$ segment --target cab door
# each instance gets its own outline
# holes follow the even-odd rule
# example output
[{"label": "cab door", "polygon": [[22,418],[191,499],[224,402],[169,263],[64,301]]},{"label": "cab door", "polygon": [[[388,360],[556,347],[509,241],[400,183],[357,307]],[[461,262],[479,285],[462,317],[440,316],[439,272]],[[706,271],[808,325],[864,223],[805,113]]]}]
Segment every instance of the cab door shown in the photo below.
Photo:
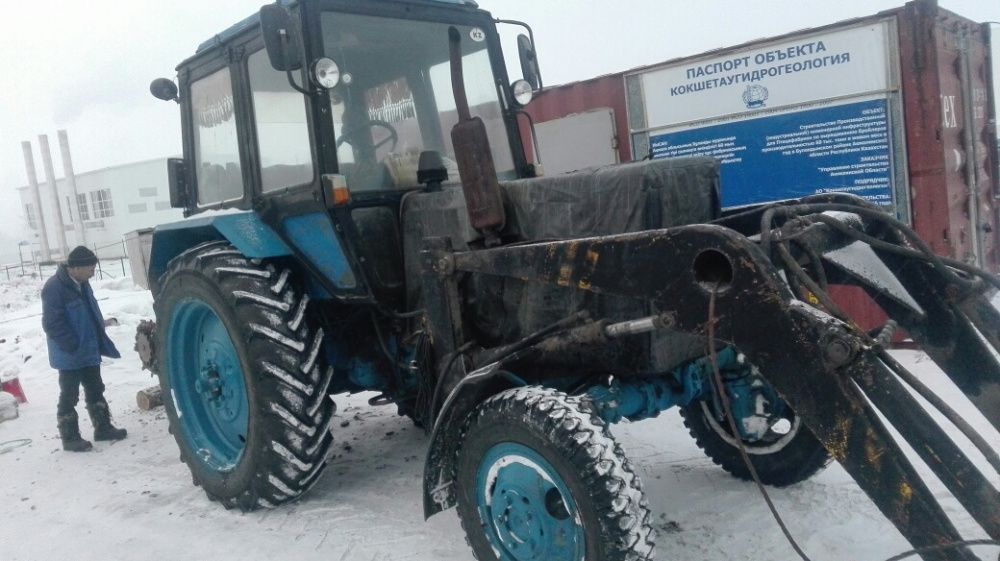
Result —
[{"label": "cab door", "polygon": [[[317,145],[309,123],[313,120],[311,98],[292,88],[285,73],[273,69],[262,41],[258,39],[247,44],[242,71],[245,75],[246,122],[250,124],[247,137],[247,150],[254,165],[250,167],[254,185],[254,209],[267,225],[276,231],[302,265],[312,273],[317,285],[313,287],[312,294],[328,295],[343,300],[369,301],[373,298],[358,258],[349,242],[351,230],[342,227],[343,219],[328,204],[329,177],[324,178],[317,154]],[[304,77],[302,72],[292,72],[299,84]]]}]

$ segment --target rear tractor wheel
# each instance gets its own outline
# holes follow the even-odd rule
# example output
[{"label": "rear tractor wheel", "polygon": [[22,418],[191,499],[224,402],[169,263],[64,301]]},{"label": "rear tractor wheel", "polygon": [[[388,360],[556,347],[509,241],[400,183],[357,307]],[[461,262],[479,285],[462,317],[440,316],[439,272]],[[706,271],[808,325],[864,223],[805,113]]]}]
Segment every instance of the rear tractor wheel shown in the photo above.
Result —
[{"label": "rear tractor wheel", "polygon": [[621,447],[616,445],[603,421],[593,413],[588,400],[537,387],[512,389],[489,398],[472,413],[459,456],[457,468],[458,512],[476,558],[482,561],[587,561],[646,560],[651,559],[653,532],[639,479],[625,458]]},{"label": "rear tractor wheel", "polygon": [[196,484],[202,486],[210,499],[245,510],[274,506],[295,499],[314,484],[325,465],[333,438],[329,430],[336,405],[326,396],[333,370],[325,365],[321,350],[323,330],[312,324],[306,312],[308,297],[297,291],[292,273],[246,259],[233,247],[223,242],[214,242],[191,249],[174,260],[162,279],[155,305],[157,319],[156,352],[160,382],[170,427]]}]

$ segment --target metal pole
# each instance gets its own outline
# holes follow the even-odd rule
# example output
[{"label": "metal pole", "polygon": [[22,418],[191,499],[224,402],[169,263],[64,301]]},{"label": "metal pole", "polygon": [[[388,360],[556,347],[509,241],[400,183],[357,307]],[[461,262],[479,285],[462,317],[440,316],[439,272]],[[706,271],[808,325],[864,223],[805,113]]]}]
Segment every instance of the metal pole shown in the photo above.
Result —
[{"label": "metal pole", "polygon": [[126,272],[124,264],[124,257],[121,257],[120,260],[120,264],[121,264],[123,279],[126,275],[127,277]]},{"label": "metal pole", "polygon": [[35,211],[35,220],[38,233],[41,253],[40,258],[44,261],[50,260],[49,243],[47,232],[45,224],[44,213],[34,161],[32,148],[29,141],[22,141],[22,146],[25,162],[27,175],[32,194]]},{"label": "metal pole", "polygon": [[6,265],[4,266],[8,282],[10,279],[9,266]]},{"label": "metal pole", "polygon": [[58,188],[53,167],[51,155],[47,135],[39,135],[40,152],[42,157],[43,165],[50,193],[53,203],[53,207],[55,214],[55,223],[60,250],[62,258],[66,259],[68,252],[68,245],[59,196]]},{"label": "metal pole", "polygon": [[25,273],[24,272],[24,260],[23,256],[22,247],[24,245],[23,241],[18,243],[19,255],[19,260],[21,271],[21,276],[23,277]]},{"label": "metal pole", "polygon": [[[74,226],[77,233],[77,243],[80,245],[86,245],[86,237],[85,226],[79,208],[77,188],[75,181],[75,176],[70,153],[68,136],[65,130],[57,131],[59,140],[66,184],[70,200],[70,209],[68,209],[73,220]],[[74,205],[77,207],[73,213]]]},{"label": "metal pole", "polygon": [[[97,265],[98,270],[99,274],[99,279],[103,281],[103,270],[101,264],[100,258],[98,258]],[[95,242],[94,245],[94,250],[95,256],[97,253],[99,248],[97,246]]]}]

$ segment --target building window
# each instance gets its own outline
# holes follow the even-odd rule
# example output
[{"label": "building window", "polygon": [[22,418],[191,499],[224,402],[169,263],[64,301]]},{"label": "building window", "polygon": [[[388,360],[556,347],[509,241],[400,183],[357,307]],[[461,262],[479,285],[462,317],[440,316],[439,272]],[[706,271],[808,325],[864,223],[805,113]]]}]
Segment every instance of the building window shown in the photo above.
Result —
[{"label": "building window", "polygon": [[103,189],[91,192],[91,199],[95,218],[102,218],[115,216],[114,215],[110,189]]},{"label": "building window", "polygon": [[37,220],[34,207],[31,203],[25,205],[25,209],[26,217],[28,224],[31,229],[38,229]]},{"label": "building window", "polygon": [[138,193],[140,197],[157,197],[157,187],[146,187],[144,188],[139,188]]},{"label": "building window", "polygon": [[90,215],[89,208],[87,202],[86,193],[77,194],[77,204],[78,214],[81,218],[82,221],[90,220]]},{"label": "building window", "polygon": [[169,201],[157,201],[154,206],[156,211],[160,211],[171,210],[171,205]]},{"label": "building window", "polygon": [[135,204],[129,204],[128,209],[129,213],[142,213],[147,211],[148,209],[147,203],[139,203]]}]

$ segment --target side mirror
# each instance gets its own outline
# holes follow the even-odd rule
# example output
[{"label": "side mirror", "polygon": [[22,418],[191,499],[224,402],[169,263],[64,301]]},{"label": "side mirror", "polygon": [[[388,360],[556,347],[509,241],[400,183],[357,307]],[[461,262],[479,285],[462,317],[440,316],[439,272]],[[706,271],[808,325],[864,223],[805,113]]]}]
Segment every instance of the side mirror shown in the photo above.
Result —
[{"label": "side mirror", "polygon": [[529,83],[533,89],[537,90],[542,86],[537,56],[532,42],[526,34],[520,34],[517,38],[518,51],[523,79]]},{"label": "side mirror", "polygon": [[260,23],[262,35],[271,65],[277,71],[288,71],[299,70],[302,66],[299,45],[298,29],[296,23],[289,12],[282,6],[276,3],[263,6],[260,10]]},{"label": "side mirror", "polygon": [[172,101],[179,102],[178,93],[178,89],[176,85],[172,80],[165,78],[157,78],[151,82],[149,89],[152,95],[157,98],[166,101]]},{"label": "side mirror", "polygon": [[180,158],[170,158],[167,160],[168,172],[168,185],[170,204],[172,208],[186,208],[188,205],[189,193],[187,177],[188,168],[184,160]]}]

